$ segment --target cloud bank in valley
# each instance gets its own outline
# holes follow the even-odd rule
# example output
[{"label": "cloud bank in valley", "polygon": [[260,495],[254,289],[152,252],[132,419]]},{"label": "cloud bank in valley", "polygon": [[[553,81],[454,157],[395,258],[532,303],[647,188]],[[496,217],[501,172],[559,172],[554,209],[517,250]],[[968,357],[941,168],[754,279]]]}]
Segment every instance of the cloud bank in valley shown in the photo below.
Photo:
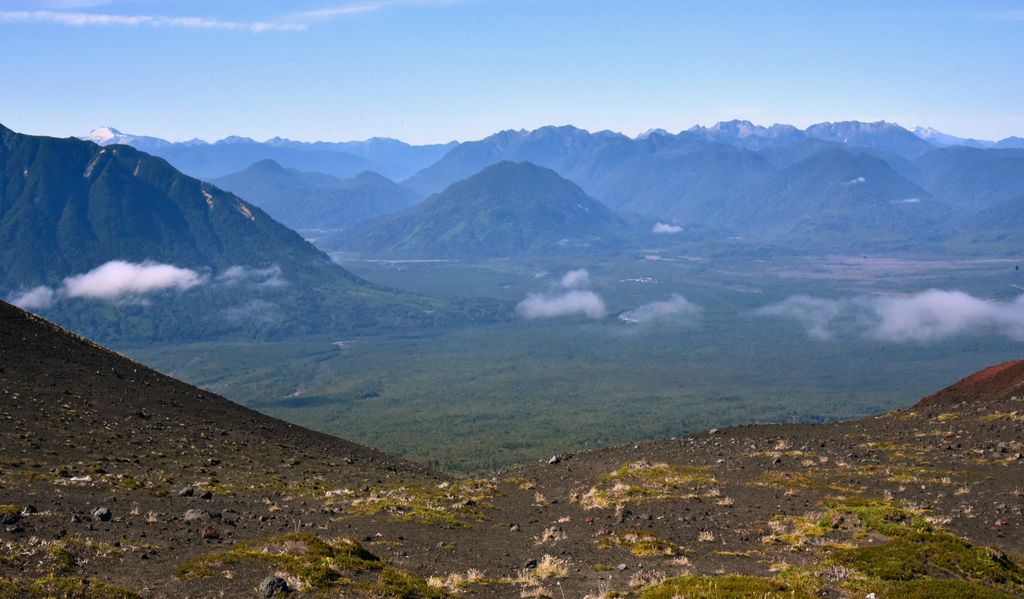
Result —
[{"label": "cloud bank in valley", "polygon": [[568,271],[561,279],[560,282],[561,287],[568,289],[587,287],[590,285],[590,281],[589,272],[585,269],[576,269]]},{"label": "cloud bank in valley", "polygon": [[824,340],[842,336],[855,336],[887,342],[902,343],[914,342],[921,343],[937,341],[960,335],[1002,335],[1018,341],[1024,341],[1024,294],[1009,302],[997,302],[984,300],[960,291],[934,289],[906,296],[887,296],[881,297],[863,296],[841,299],[830,299],[799,295],[757,310],[760,316],[795,319],[811,337]]},{"label": "cloud bank in valley", "polygon": [[702,309],[679,294],[674,294],[667,300],[657,301],[642,305],[619,315],[619,319],[630,324],[644,324],[658,322],[692,323],[700,317]]},{"label": "cloud bank in valley", "polygon": [[558,288],[565,291],[553,291],[549,293],[531,293],[517,305],[516,310],[521,317],[528,319],[565,317],[582,315],[595,320],[604,318],[607,311],[604,301],[598,294],[581,288],[589,287],[591,283],[589,272],[585,269],[575,269],[567,272],[558,282]]},{"label": "cloud bank in valley", "polygon": [[595,292],[584,290],[574,290],[561,294],[554,295],[538,294],[531,294],[517,305],[517,312],[523,317],[528,319],[543,318],[550,318],[580,315],[593,319],[602,319],[606,313],[606,307],[604,301]]},{"label": "cloud bank in valley", "polygon": [[136,297],[167,290],[187,290],[205,282],[205,278],[194,270],[154,262],[132,263],[114,260],[106,263],[84,274],[65,278],[62,295],[71,298],[83,298],[113,301]]},{"label": "cloud bank in valley", "polygon": [[115,260],[106,263],[85,273],[67,277],[59,288],[41,286],[14,294],[7,299],[10,303],[25,309],[46,309],[65,297],[71,299],[77,298],[106,301],[116,303],[136,303],[145,301],[145,296],[164,291],[184,291],[206,283],[209,277],[190,269],[149,261],[138,263]]},{"label": "cloud bank in valley", "polygon": [[27,310],[46,310],[62,299],[89,299],[121,304],[145,303],[147,295],[170,291],[182,292],[208,283],[226,287],[243,286],[255,290],[285,287],[289,284],[278,265],[261,268],[257,267],[231,266],[215,276],[187,268],[150,261],[135,263],[115,259],[84,273],[65,278],[59,287],[41,286],[11,294],[6,301]]}]

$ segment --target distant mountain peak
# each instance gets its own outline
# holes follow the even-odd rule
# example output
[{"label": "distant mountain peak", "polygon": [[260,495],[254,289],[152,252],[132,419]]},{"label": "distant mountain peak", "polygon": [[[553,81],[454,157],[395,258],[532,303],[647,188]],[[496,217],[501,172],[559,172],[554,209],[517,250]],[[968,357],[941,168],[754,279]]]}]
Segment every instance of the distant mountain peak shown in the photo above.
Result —
[{"label": "distant mountain peak", "polygon": [[281,164],[274,160],[269,158],[265,158],[254,163],[246,170],[282,171],[286,170]]},{"label": "distant mountain peak", "polygon": [[92,130],[85,136],[80,137],[81,140],[93,142],[101,146],[116,145],[129,145],[146,152],[151,152],[159,148],[171,145],[168,141],[155,137],[141,136],[125,133],[112,126],[103,126]]},{"label": "distant mountain peak", "polygon": [[986,148],[995,146],[996,142],[985,140],[980,140],[969,138],[964,138],[945,133],[931,127],[922,126],[918,126],[911,129],[911,132],[920,138],[939,146],[950,146],[961,145],[980,148]]},{"label": "distant mountain peak", "polygon": [[223,138],[215,143],[219,144],[244,144],[257,143],[252,138],[234,135]]},{"label": "distant mountain peak", "polygon": [[108,143],[124,136],[122,132],[115,128],[110,126],[105,126],[91,130],[84,139],[100,144]]},{"label": "distant mountain peak", "polygon": [[894,123],[881,120],[873,122],[849,121],[825,122],[810,125],[804,132],[807,136],[825,141],[841,143],[846,145],[863,147],[892,153],[907,158],[915,158],[936,148],[935,144]]},{"label": "distant mountain peak", "polygon": [[554,251],[569,244],[588,244],[613,235],[626,225],[603,204],[587,195],[574,183],[558,175],[555,171],[528,161],[503,160],[487,166],[476,174],[452,184],[412,208],[376,221],[366,228],[352,231],[341,240],[340,247],[383,256],[462,258],[473,256],[492,258]]},{"label": "distant mountain peak", "polygon": [[637,135],[635,139],[639,140],[646,139],[652,136],[670,136],[671,134],[666,130],[662,128],[651,128]]}]

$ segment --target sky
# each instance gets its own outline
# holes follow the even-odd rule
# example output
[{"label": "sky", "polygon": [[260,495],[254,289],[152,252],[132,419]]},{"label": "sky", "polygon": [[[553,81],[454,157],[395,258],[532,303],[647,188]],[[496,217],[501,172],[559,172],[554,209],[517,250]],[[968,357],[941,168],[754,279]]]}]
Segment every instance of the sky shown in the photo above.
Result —
[{"label": "sky", "polygon": [[384,136],[420,143],[478,139],[499,130],[570,124],[594,131],[608,129],[634,134],[656,127],[673,131],[738,118],[766,125],[781,121],[803,127],[820,121],[885,120],[907,126],[926,125],[958,136],[992,139],[1024,134],[1024,0],[885,0],[729,0],[0,0],[0,123],[19,132],[60,136],[83,135],[99,125],[174,140],[217,139],[230,135],[336,141]]}]

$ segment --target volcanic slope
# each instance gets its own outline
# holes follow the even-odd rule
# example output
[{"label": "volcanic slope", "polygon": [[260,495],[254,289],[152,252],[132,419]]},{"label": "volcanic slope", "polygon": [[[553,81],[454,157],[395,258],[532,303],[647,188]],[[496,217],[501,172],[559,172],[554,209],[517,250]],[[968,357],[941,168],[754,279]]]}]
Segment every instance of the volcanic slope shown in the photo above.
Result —
[{"label": "volcanic slope", "polygon": [[366,448],[276,421],[154,372],[8,305],[0,303],[0,505],[4,551],[0,555],[0,597],[270,597],[291,589],[290,597],[676,597],[1015,597],[1024,596],[1022,492],[1024,406],[1019,395],[999,393],[979,402],[960,401],[978,394],[951,394],[904,411],[843,423],[820,425],[761,425],[709,431],[691,436],[562,456],[477,479],[453,479]]}]

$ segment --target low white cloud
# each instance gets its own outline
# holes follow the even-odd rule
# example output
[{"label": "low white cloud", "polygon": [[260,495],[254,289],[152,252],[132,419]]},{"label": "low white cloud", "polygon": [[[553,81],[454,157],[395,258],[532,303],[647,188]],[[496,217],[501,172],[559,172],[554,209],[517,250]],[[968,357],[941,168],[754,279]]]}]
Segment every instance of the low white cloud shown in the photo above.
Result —
[{"label": "low white cloud", "polygon": [[524,318],[530,319],[541,318],[550,318],[582,315],[592,319],[602,319],[606,313],[605,302],[595,293],[590,291],[574,290],[565,293],[553,295],[539,294],[531,294],[517,305],[517,313]]},{"label": "low white cloud", "polygon": [[46,309],[52,306],[55,300],[55,293],[53,289],[47,286],[40,286],[8,296],[8,302],[25,310],[33,310]]},{"label": "low white cloud", "polygon": [[66,278],[64,282],[62,295],[72,298],[83,298],[113,301],[168,290],[186,290],[204,283],[205,278],[195,271],[170,265],[152,262],[134,263],[115,260],[106,263],[86,273]]},{"label": "low white cloud", "polygon": [[248,284],[259,287],[282,287],[287,286],[287,282],[282,276],[282,271],[278,264],[263,268],[253,268],[237,265],[226,269],[217,276],[217,281],[227,285]]},{"label": "low white cloud", "polygon": [[675,234],[679,233],[683,231],[682,227],[677,225],[669,224],[658,222],[653,227],[652,232],[655,234]]},{"label": "low white cloud", "polygon": [[795,320],[804,328],[809,336],[818,339],[830,339],[833,335],[831,325],[850,304],[851,300],[834,300],[803,295],[796,295],[776,304],[769,305],[758,310],[758,314],[764,316],[787,318]]},{"label": "low white cloud", "polygon": [[10,303],[26,309],[45,309],[64,298],[76,298],[100,300],[118,303],[144,303],[146,295],[171,290],[184,291],[206,283],[209,278],[193,270],[149,261],[138,263],[115,260],[106,263],[85,273],[65,278],[60,288],[41,286],[9,296]]},{"label": "low white cloud", "polygon": [[1024,341],[1024,294],[1009,302],[997,302],[984,300],[960,291],[934,289],[906,296],[862,296],[837,300],[804,296],[794,296],[782,302],[758,310],[759,315],[794,319],[799,322],[810,336],[821,339],[852,335],[888,342],[903,343],[909,342],[926,343],[962,335],[1002,335],[1018,341]]},{"label": "low white cloud", "polygon": [[691,302],[681,295],[675,293],[667,300],[657,301],[642,305],[619,315],[619,319],[630,324],[645,324],[655,322],[673,321],[679,323],[691,323],[700,317],[702,310],[699,306]]},{"label": "low white cloud", "polygon": [[568,289],[586,287],[590,285],[590,281],[589,272],[585,269],[576,269],[568,271],[561,279],[560,282],[561,287]]}]

